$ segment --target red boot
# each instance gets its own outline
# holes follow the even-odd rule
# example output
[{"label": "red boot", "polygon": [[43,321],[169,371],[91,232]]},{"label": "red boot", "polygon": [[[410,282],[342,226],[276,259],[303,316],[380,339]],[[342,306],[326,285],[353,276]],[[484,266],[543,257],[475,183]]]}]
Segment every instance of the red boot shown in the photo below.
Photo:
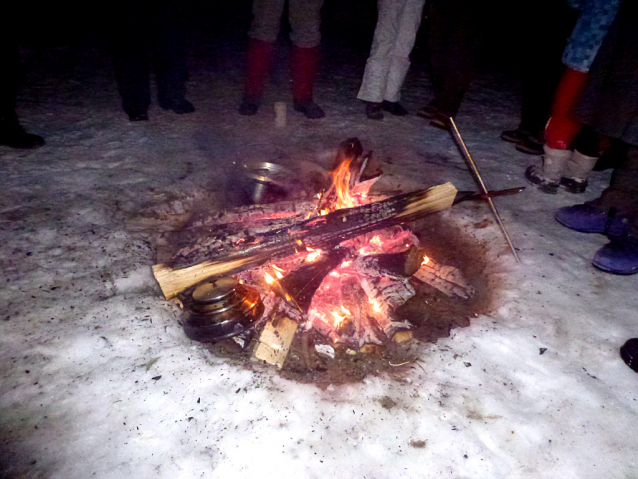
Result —
[{"label": "red boot", "polygon": [[293,104],[294,110],[303,113],[307,118],[316,119],[324,117],[325,113],[313,100],[314,85],[318,71],[319,61],[319,51],[318,47],[308,48],[302,48],[293,45],[291,53],[291,76],[292,82]]},{"label": "red boot", "polygon": [[246,69],[245,73],[243,99],[238,112],[243,115],[255,115],[258,111],[265,86],[265,82],[270,70],[273,54],[274,44],[255,39],[250,39],[248,45],[246,59]]}]

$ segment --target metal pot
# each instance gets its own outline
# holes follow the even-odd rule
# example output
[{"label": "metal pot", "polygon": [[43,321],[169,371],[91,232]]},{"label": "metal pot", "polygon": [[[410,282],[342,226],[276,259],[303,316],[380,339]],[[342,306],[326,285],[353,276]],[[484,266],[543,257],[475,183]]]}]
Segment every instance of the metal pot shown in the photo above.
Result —
[{"label": "metal pot", "polygon": [[254,204],[259,204],[267,201],[270,196],[285,195],[290,186],[294,184],[295,180],[295,174],[291,171],[279,165],[268,162],[257,162],[244,165],[244,169],[243,174],[249,181],[250,190],[248,191]]},{"label": "metal pot", "polygon": [[259,293],[255,288],[239,283],[233,278],[217,278],[201,283],[180,296],[185,308],[182,319],[184,330],[187,336],[192,339],[201,342],[213,343],[251,331],[262,317],[264,310],[264,306]]}]

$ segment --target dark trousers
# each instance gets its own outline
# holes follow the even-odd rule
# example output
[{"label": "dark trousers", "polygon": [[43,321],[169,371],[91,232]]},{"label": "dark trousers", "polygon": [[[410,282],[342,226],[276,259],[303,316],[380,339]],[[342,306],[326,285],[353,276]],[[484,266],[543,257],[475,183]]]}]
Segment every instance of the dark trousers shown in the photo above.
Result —
[{"label": "dark trousers", "polygon": [[632,145],[628,145],[628,150],[627,157],[623,164],[614,171],[609,187],[605,189],[601,196],[589,203],[595,206],[603,208],[609,211],[614,210],[616,214],[620,215],[628,219],[629,222],[628,227],[629,233],[638,237],[638,147]]},{"label": "dark trousers", "polygon": [[118,89],[121,95],[123,108],[126,113],[134,114],[146,111],[150,104],[150,68],[151,62],[157,78],[158,99],[161,106],[168,108],[174,98],[183,98],[185,93],[185,83],[188,77],[186,61],[184,36],[182,26],[179,21],[179,1],[163,0],[155,1],[119,0],[114,2],[113,21],[113,30],[111,40],[113,61]]},{"label": "dark trousers", "polygon": [[474,0],[436,0],[431,3],[429,13],[428,48],[430,60],[430,78],[432,83],[434,98],[430,105],[436,107],[448,116],[455,116],[460,106],[463,98],[469,88],[473,79],[478,53],[481,47],[480,22],[482,3]]},{"label": "dark trousers", "polygon": [[555,91],[563,71],[562,54],[577,17],[577,11],[569,8],[565,2],[558,0],[546,0],[535,2],[530,9],[525,9],[524,16],[521,21],[522,40],[521,44],[522,66],[522,101],[520,129],[528,132],[538,138],[544,130],[550,116]]},{"label": "dark trousers", "polygon": [[18,122],[15,110],[17,93],[19,82],[19,52],[16,38],[12,34],[11,29],[3,30],[0,36],[0,121],[9,122]]}]

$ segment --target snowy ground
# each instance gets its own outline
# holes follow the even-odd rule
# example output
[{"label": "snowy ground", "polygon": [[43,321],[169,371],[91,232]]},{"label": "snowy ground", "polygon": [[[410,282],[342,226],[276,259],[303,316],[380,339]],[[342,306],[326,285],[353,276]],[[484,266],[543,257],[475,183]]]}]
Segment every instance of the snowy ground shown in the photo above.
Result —
[{"label": "snowy ground", "polygon": [[[460,190],[477,188],[448,133],[433,128],[415,116],[368,122],[355,98],[364,58],[348,63],[336,54],[326,62],[316,94],[328,117],[310,122],[289,109],[287,128],[275,129],[273,102],[290,100],[283,70],[272,81],[264,106],[256,117],[244,118],[236,113],[241,81],[239,48],[217,49],[215,60],[193,58],[189,95],[198,112],[181,117],[152,106],[149,123],[130,123],[122,112],[109,64],[102,51],[78,48],[25,50],[28,73],[18,109],[27,130],[44,135],[48,144],[39,150],[21,151],[0,147],[1,308],[0,313],[0,477],[13,478],[193,478],[500,478],[636,478],[638,399],[638,376],[619,359],[618,349],[625,340],[638,335],[636,320],[638,276],[620,277],[596,271],[589,262],[606,238],[572,232],[552,220],[554,209],[597,196],[609,180],[609,173],[596,173],[586,195],[545,195],[533,189],[496,201],[523,262],[516,265],[496,225],[476,229],[490,215],[487,208],[455,208],[446,215],[487,244],[492,276],[499,279],[493,313],[473,319],[470,327],[454,331],[450,338],[421,346],[421,360],[397,376],[367,377],[362,383],[321,389],[288,381],[266,367],[252,371],[211,355],[204,347],[187,339],[177,323],[179,311],[162,297],[149,271],[154,259],[151,230],[163,228],[149,212],[164,211],[164,218],[179,220],[198,202],[215,209],[223,203],[223,186],[233,163],[251,159],[273,160],[292,167],[306,161],[327,167],[340,141],[355,135],[383,161],[386,185],[411,190],[451,180]],[[483,75],[469,94],[457,121],[490,189],[524,186],[523,171],[536,158],[521,154],[497,138],[502,130],[517,126],[519,89],[507,76]],[[406,82],[404,104],[413,112],[430,98],[427,76],[414,74]]]}]

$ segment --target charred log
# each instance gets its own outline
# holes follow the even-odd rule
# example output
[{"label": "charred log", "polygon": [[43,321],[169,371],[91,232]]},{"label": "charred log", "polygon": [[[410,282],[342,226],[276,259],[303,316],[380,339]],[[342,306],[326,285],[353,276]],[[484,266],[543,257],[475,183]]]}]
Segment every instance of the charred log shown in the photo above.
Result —
[{"label": "charred log", "polygon": [[393,197],[358,207],[338,210],[327,215],[307,220],[288,228],[279,229],[262,234],[251,242],[237,247],[231,252],[211,252],[210,261],[177,270],[160,263],[152,268],[166,298],[170,299],[186,288],[212,276],[233,273],[264,264],[271,260],[289,256],[304,250],[308,247],[315,249],[330,250],[343,241],[371,231],[414,220],[434,212],[450,207],[456,194],[456,189],[450,182],[436,187]]}]

